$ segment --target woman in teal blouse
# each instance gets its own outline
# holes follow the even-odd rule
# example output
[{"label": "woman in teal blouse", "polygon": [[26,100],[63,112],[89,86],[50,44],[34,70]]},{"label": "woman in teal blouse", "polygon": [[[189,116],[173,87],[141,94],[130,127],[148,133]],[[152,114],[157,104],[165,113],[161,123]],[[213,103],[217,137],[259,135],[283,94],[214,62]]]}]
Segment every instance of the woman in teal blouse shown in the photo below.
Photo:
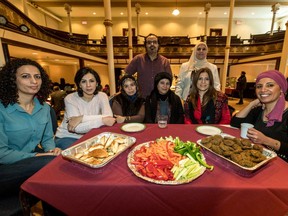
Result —
[{"label": "woman in teal blouse", "polygon": [[[7,63],[0,71],[0,189],[1,199],[6,196],[10,196],[14,194],[18,196],[20,185],[28,178],[52,160],[55,156],[60,154],[61,150],[55,147],[53,136],[52,126],[50,114],[50,107],[45,102],[49,94],[49,86],[50,82],[48,76],[44,70],[37,62],[27,59],[14,59]],[[42,148],[37,148],[39,143]]]}]

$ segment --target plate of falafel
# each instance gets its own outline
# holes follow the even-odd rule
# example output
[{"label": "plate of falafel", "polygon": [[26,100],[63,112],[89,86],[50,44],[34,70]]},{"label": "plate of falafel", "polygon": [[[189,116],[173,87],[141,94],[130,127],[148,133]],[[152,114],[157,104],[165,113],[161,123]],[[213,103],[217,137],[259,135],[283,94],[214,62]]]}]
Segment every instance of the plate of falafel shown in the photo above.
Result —
[{"label": "plate of falafel", "polygon": [[240,174],[246,175],[252,173],[257,170],[264,165],[277,156],[275,152],[263,147],[263,146],[258,144],[254,144],[248,139],[237,138],[230,135],[222,133],[221,135],[215,135],[206,137],[199,140],[197,142],[208,154],[212,155],[212,158],[218,161],[225,166],[234,170]]}]

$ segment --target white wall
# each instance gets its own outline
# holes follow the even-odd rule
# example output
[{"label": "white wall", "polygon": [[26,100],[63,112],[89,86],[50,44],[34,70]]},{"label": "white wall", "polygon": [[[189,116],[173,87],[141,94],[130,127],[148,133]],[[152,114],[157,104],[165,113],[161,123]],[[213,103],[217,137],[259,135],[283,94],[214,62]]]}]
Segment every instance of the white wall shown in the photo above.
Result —
[{"label": "white wall", "polygon": [[[145,18],[140,18],[139,34],[145,36],[152,32],[157,35],[170,36],[184,36],[195,37],[204,34],[205,19],[192,18],[189,20],[186,18],[181,18],[169,17],[162,19],[149,18],[143,17]],[[265,33],[270,30],[271,26],[271,19],[241,19],[241,24],[236,24],[236,20],[240,21],[238,19],[233,20],[231,35],[237,35],[243,39],[247,39],[250,38],[250,34],[260,34]],[[104,19],[102,18],[87,18],[83,19],[79,18],[72,18],[72,31],[75,33],[89,34],[89,39],[100,39],[104,35],[106,35],[105,28],[103,23]],[[228,27],[228,19],[208,19],[208,35],[210,28],[218,28],[223,29],[222,35],[227,35]],[[128,23],[127,19],[119,18],[112,18],[113,27],[112,28],[113,35],[122,36],[122,28],[128,28]],[[59,30],[69,31],[69,28],[67,19],[63,19],[63,23],[59,23]],[[132,20],[132,28],[136,28],[136,19]],[[83,20],[87,21],[87,25],[80,24]]]},{"label": "white wall", "polygon": [[78,69],[76,65],[66,65],[54,64],[51,64],[47,65],[42,65],[45,69],[49,76],[52,81],[52,82],[56,82],[60,83],[60,78],[65,78],[65,82],[68,83],[73,84],[74,82],[74,78],[75,74]]},{"label": "white wall", "polygon": [[[33,7],[25,3],[26,4],[28,13],[27,16],[37,24],[43,26],[56,29],[59,29],[59,21],[58,21]],[[9,0],[10,4],[11,3],[24,13],[23,5],[22,1],[25,1],[26,3],[26,0]]]},{"label": "white wall", "polygon": [[241,71],[245,71],[246,73],[247,82],[255,82],[255,80],[258,74],[265,71],[275,69],[275,67],[276,61],[274,60],[272,61],[268,61],[249,63],[236,65],[232,65],[230,68],[229,73],[229,77],[237,77],[237,78],[241,75]]}]

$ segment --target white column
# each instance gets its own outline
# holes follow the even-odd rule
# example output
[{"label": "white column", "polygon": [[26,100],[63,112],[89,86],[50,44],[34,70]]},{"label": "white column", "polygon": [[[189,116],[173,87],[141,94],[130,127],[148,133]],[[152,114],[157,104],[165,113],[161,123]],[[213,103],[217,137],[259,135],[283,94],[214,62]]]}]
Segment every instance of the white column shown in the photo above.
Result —
[{"label": "white column", "polygon": [[6,64],[5,59],[5,58],[2,42],[0,37],[0,67],[4,66]]},{"label": "white column", "polygon": [[231,38],[231,33],[233,17],[234,8],[235,0],[230,0],[230,6],[229,19],[228,30],[226,43],[225,52],[224,65],[222,74],[220,74],[221,86],[222,93],[223,92],[225,92],[226,80],[227,73],[228,69],[229,59],[230,48]]},{"label": "white column", "polygon": [[133,57],[133,53],[132,36],[132,24],[131,7],[131,0],[127,0],[127,5],[128,21],[128,49],[129,57],[129,61],[131,61]]},{"label": "white column", "polygon": [[70,12],[72,12],[71,6],[67,3],[64,4],[65,11],[67,12],[69,27],[69,31],[70,35],[74,34],[72,32],[72,28],[71,19]]},{"label": "white column", "polygon": [[115,77],[114,60],[113,46],[112,31],[112,27],[113,25],[111,17],[111,4],[110,0],[104,0],[104,6],[105,18],[104,23],[106,30],[107,58],[108,65],[109,81],[110,86],[111,94],[112,95],[116,93]]},{"label": "white column", "polygon": [[27,4],[27,0],[22,0],[23,9],[23,13],[28,17],[29,17],[28,13]]},{"label": "white column", "polygon": [[275,18],[277,10],[279,10],[280,6],[280,5],[281,4],[277,3],[273,5],[272,6],[272,10],[271,10],[273,13],[272,21],[271,26],[270,35],[273,35],[273,31],[274,27]]},{"label": "white column", "polygon": [[137,16],[137,30],[136,28],[137,42],[139,40],[140,30],[139,25],[140,27],[140,16],[139,15],[141,11],[141,5],[138,3],[135,4],[135,9]]},{"label": "white column", "polygon": [[207,40],[207,32],[208,20],[208,16],[211,6],[211,5],[212,4],[209,3],[205,4],[204,10],[205,12],[205,25],[204,29],[205,27],[204,31],[205,43]]},{"label": "white column", "polygon": [[288,20],[285,25],[286,25],[286,29],[283,45],[281,57],[279,71],[283,73],[286,78],[288,75],[288,70],[287,72],[288,64]]}]

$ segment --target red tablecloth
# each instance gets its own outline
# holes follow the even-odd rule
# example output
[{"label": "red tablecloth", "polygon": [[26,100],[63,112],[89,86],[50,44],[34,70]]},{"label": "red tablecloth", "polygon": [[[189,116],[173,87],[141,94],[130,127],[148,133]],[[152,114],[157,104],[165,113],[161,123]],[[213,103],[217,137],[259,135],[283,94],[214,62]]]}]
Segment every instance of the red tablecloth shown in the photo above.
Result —
[{"label": "red tablecloth", "polygon": [[[69,215],[99,215],[103,216],[110,215],[128,216],[141,215],[145,216],[158,215],[193,215],[234,216],[241,215],[282,216],[288,214],[288,164],[278,158],[273,160],[254,174],[248,177],[241,176],[219,164],[215,164],[211,157],[206,155],[207,162],[216,166],[212,172],[207,170],[204,174],[194,181],[187,184],[170,186],[166,185],[159,185],[144,181],[134,175],[127,165],[127,156],[130,148],[104,167],[97,169],[92,169],[72,163],[59,156],[49,164],[25,182],[22,186],[23,190],[49,203]],[[157,125],[148,125],[144,131],[136,133],[125,133],[120,130],[120,124],[110,127],[105,127],[93,130],[81,138],[79,142],[103,132],[109,131],[134,136],[137,140],[136,145],[164,136],[178,136],[183,140],[196,141],[204,136],[195,131],[195,125],[170,125],[165,129],[159,129]],[[227,133],[239,137],[239,129],[217,126]]]}]

